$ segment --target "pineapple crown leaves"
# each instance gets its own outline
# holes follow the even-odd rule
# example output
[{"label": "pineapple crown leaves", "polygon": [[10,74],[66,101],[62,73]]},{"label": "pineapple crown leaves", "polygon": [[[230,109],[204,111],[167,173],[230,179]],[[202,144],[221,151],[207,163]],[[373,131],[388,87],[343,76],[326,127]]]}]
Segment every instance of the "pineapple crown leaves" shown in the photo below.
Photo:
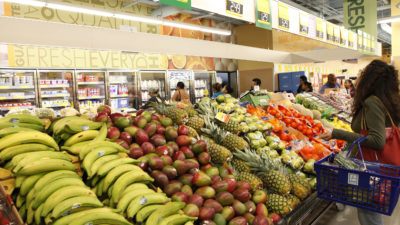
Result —
[{"label": "pineapple crown leaves", "polygon": [[251,169],[253,171],[258,174],[265,174],[269,172],[271,170],[276,170],[281,172],[286,175],[290,174],[289,173],[286,167],[283,165],[275,161],[268,155],[261,151],[258,155],[254,150],[251,150],[245,147],[244,151],[236,151],[232,154],[236,157],[244,161]]}]

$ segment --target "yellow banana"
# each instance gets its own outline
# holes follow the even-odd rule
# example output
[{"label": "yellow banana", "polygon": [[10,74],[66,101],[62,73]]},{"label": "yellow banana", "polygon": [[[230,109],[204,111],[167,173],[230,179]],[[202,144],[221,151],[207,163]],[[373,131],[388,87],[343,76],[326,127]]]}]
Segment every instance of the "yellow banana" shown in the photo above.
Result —
[{"label": "yellow banana", "polygon": [[34,219],[36,224],[41,224],[41,213],[43,209],[43,204],[39,206],[34,212]]},{"label": "yellow banana", "polygon": [[98,136],[93,139],[95,141],[104,141],[107,136],[107,124],[105,123],[103,123],[101,128],[100,128]]},{"label": "yellow banana", "polygon": [[20,188],[23,182],[27,177],[25,176],[18,176],[16,177],[15,186],[16,188]]},{"label": "yellow banana", "polygon": [[61,225],[72,224],[71,221],[73,221],[73,220],[81,217],[87,215],[87,214],[96,212],[99,213],[105,213],[112,212],[112,209],[108,208],[93,208],[95,209],[91,209],[78,212],[62,217],[51,224],[56,225]]},{"label": "yellow banana", "polygon": [[164,206],[162,205],[148,205],[150,206],[143,207],[136,215],[136,222],[141,223],[143,223],[153,212],[162,207]]},{"label": "yellow banana", "polygon": [[133,190],[139,190],[146,189],[150,188],[145,184],[141,183],[135,183],[133,184],[132,184],[128,186],[127,187],[123,192],[122,195],[123,195]]},{"label": "yellow banana", "polygon": [[178,213],[178,211],[184,208],[185,207],[185,203],[183,202],[168,202],[168,203],[164,205],[158,209],[153,212],[149,217],[146,222],[146,225],[158,224],[162,218],[165,218],[171,215]]},{"label": "yellow banana", "polygon": [[19,194],[22,196],[25,196],[32,188],[35,184],[44,174],[45,173],[38,173],[40,174],[31,175],[33,176],[28,176],[23,182],[21,186]]},{"label": "yellow banana", "polygon": [[3,150],[6,148],[22,144],[31,143],[38,143],[46,145],[55,149],[59,149],[58,145],[54,140],[53,138],[46,134],[38,131],[26,131],[22,135],[18,133],[12,134],[0,139],[0,149]]},{"label": "yellow banana", "polygon": [[36,143],[34,144],[22,144],[10,147],[7,148],[0,152],[0,158],[1,162],[4,162],[13,158],[14,157],[18,156],[18,155],[30,152],[47,151],[54,151],[55,149],[43,144]]},{"label": "yellow banana", "polygon": [[69,161],[58,159],[41,159],[39,160],[31,163],[25,166],[20,170],[18,171],[17,175],[32,175],[44,172],[48,172],[58,170],[68,170],[75,171],[76,167]]},{"label": "yellow banana", "polygon": [[67,213],[75,211],[80,208],[83,207],[99,208],[103,206],[103,205],[96,197],[78,196],[79,197],[75,197],[67,199],[55,206],[52,212],[52,218],[56,219]]},{"label": "yellow banana", "polygon": [[147,194],[155,193],[153,190],[149,189],[141,189],[143,190],[138,190],[129,192],[121,196],[122,197],[118,200],[117,209],[120,213],[124,213],[130,202],[138,196],[141,195],[145,196]]},{"label": "yellow banana", "polygon": [[103,123],[99,122],[94,122],[90,120],[76,120],[66,124],[66,125],[64,129],[70,133],[74,133],[73,134],[88,130],[97,130],[101,127]]},{"label": "yellow banana", "polygon": [[1,118],[0,119],[0,123],[6,122],[17,123],[27,123],[39,125],[43,127],[44,125],[43,121],[38,118],[38,117],[26,114],[13,114],[15,115],[11,115]]},{"label": "yellow banana", "polygon": [[7,127],[9,128],[4,128],[0,130],[0,138],[2,138],[9,135],[16,133],[18,133],[26,131],[33,131],[34,129],[22,127]]},{"label": "yellow banana", "polygon": [[[116,159],[108,162],[103,165],[99,168],[97,173],[99,176],[103,176],[111,170],[113,170],[112,169],[125,164],[135,164],[139,162],[140,161],[130,158],[119,158],[121,159]],[[138,166],[137,168],[139,168]]]},{"label": "yellow banana", "polygon": [[24,197],[19,194],[17,195],[16,204],[17,208],[20,208],[25,202],[25,197]]},{"label": "yellow banana", "polygon": [[197,220],[197,217],[190,217],[184,214],[175,214],[162,219],[160,223],[157,224],[160,225],[168,225],[183,224],[189,221],[193,221]]},{"label": "yellow banana", "polygon": [[80,150],[79,155],[80,159],[84,159],[86,155],[87,154],[91,151],[98,147],[113,147],[117,148],[119,152],[123,152],[128,153],[130,152],[117,143],[113,142],[105,141],[92,141],[86,145]]},{"label": "yellow banana", "polygon": [[67,178],[72,178],[81,179],[78,174],[73,171],[67,170],[57,170],[59,171],[55,171],[48,173],[38,180],[33,188],[35,190],[40,191],[46,186],[52,182],[56,181],[55,180]]},{"label": "yellow banana", "polygon": [[34,152],[37,154],[34,154],[27,156],[24,158],[14,167],[13,172],[17,173],[20,169],[29,164],[41,159],[59,159],[68,161],[72,162],[72,159],[67,155],[65,153],[59,152],[42,151],[40,152]]},{"label": "yellow banana", "polygon": [[82,167],[85,168],[87,173],[89,177],[92,177],[93,174],[91,170],[92,165],[95,161],[96,160],[106,155],[109,155],[114,153],[118,153],[118,150],[112,147],[99,147],[94,150],[88,153],[85,158],[84,158],[82,163]]},{"label": "yellow banana", "polygon": [[131,225],[123,216],[113,212],[100,212],[102,213],[96,212],[92,212],[94,213],[88,213],[82,216],[71,221],[70,224],[78,225],[95,224],[110,224],[127,225]]},{"label": "yellow banana", "polygon": [[[169,201],[170,199],[163,193],[154,193],[152,194],[146,194],[145,196],[141,195],[135,198],[129,205],[127,209],[127,214],[128,218],[133,218],[139,210],[148,205],[157,204],[162,204]],[[159,221],[155,221],[157,222],[152,224],[155,224]],[[114,189],[115,191],[115,187],[114,185]],[[184,204],[186,203],[181,203]]]},{"label": "yellow banana", "polygon": [[140,167],[130,164],[122,164],[124,165],[120,165],[114,168],[108,172],[104,179],[104,182],[102,190],[103,190],[103,193],[107,191],[110,186],[111,185],[112,185],[114,181],[120,177],[124,173],[132,171],[143,172]]},{"label": "yellow banana", "polygon": [[100,167],[107,162],[113,160],[121,158],[119,155],[115,154],[111,155],[104,156],[96,160],[92,165],[90,169],[92,176],[94,176],[96,175],[99,168]]},{"label": "yellow banana", "polygon": [[73,135],[66,141],[65,140],[64,146],[66,146],[68,147],[80,142],[92,140],[99,135],[99,131],[95,130],[86,130]]}]

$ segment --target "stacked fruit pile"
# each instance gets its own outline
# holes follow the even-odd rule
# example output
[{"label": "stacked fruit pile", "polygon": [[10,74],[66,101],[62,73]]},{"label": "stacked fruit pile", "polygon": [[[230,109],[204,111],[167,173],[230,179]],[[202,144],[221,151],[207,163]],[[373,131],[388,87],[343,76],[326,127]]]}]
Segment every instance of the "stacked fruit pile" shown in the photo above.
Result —
[{"label": "stacked fruit pile", "polygon": [[63,152],[59,152],[59,147],[55,140],[50,136],[39,131],[19,127],[20,122],[29,123],[44,130],[44,123],[36,117],[28,115],[10,115],[4,119],[5,123],[16,123],[19,125],[0,130],[2,137],[0,140],[0,159],[5,168],[11,170],[16,178],[15,186],[17,190],[13,195],[21,217],[25,219],[28,224],[32,224],[34,220],[36,224],[46,223],[61,224],[74,224],[101,223],[103,222],[119,224],[130,224],[125,218],[118,214],[114,213],[111,209],[103,208],[103,204],[99,201],[94,192],[89,189],[84,183],[79,175],[75,172],[77,167],[71,162],[77,158]]}]

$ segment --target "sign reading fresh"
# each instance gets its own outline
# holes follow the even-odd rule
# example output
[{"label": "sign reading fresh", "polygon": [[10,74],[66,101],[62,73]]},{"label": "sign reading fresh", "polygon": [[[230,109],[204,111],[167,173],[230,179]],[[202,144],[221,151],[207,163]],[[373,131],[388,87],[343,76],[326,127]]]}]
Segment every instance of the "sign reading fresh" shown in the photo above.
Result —
[{"label": "sign reading fresh", "polygon": [[361,30],[375,37],[377,36],[377,0],[343,0],[344,18],[344,26],[348,29],[350,29],[356,32],[359,30]]},{"label": "sign reading fresh", "polygon": [[287,5],[281,4],[279,1],[278,3],[278,27],[285,30],[289,30],[290,26],[289,15],[289,10]]},{"label": "sign reading fresh", "polygon": [[256,3],[256,26],[259,27],[272,30],[271,18],[270,1],[268,0],[257,0]]},{"label": "sign reading fresh", "polygon": [[190,10],[191,8],[191,0],[159,0],[160,3],[169,5],[176,6],[181,8],[188,9]]},{"label": "sign reading fresh", "polygon": [[243,0],[226,0],[226,11],[227,13],[235,16],[242,17],[243,15]]}]

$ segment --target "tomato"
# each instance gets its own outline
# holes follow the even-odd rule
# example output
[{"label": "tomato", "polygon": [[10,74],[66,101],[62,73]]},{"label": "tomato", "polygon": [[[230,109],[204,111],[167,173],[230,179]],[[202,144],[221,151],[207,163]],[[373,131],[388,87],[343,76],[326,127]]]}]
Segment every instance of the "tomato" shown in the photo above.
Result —
[{"label": "tomato", "polygon": [[9,225],[10,224],[10,220],[7,218],[3,218],[2,220],[1,218],[0,224],[3,225]]},{"label": "tomato", "polygon": [[290,138],[289,135],[284,132],[282,132],[280,136],[280,139],[284,141],[289,141]]},{"label": "tomato", "polygon": [[289,125],[293,128],[297,128],[298,127],[298,123],[297,122],[293,122]]},{"label": "tomato", "polygon": [[303,125],[299,125],[297,128],[300,132],[304,133],[304,131],[305,127]]},{"label": "tomato", "polygon": [[306,133],[307,136],[312,136],[313,134],[313,130],[310,128],[308,128],[305,133]]}]

